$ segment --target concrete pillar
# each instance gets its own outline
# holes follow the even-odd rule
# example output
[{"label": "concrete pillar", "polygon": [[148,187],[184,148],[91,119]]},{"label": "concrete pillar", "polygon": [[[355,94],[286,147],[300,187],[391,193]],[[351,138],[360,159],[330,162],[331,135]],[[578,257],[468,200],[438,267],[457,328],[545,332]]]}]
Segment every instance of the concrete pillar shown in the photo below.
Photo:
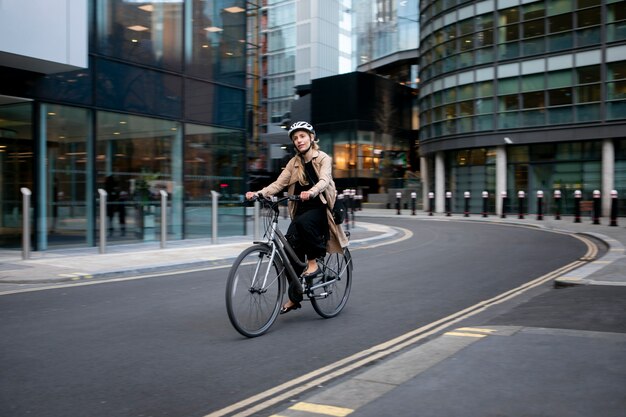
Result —
[{"label": "concrete pillar", "polygon": [[445,165],[444,152],[441,151],[436,153],[435,158],[435,213],[443,213],[445,209]]},{"label": "concrete pillar", "polygon": [[601,210],[602,216],[609,216],[611,208],[611,192],[614,188],[615,164],[615,158],[614,145],[612,139],[604,139],[602,149],[602,184],[601,197],[602,203]]},{"label": "concrete pillar", "polygon": [[429,186],[429,182],[430,172],[428,162],[428,158],[422,156],[420,159],[420,170],[422,185],[422,194],[423,210],[426,211],[428,210],[428,206],[426,202],[428,202],[428,194],[430,191]]},{"label": "concrete pillar", "polygon": [[507,154],[505,146],[497,146],[496,149],[496,214],[500,216],[503,212],[503,207],[502,200],[501,196],[503,191],[507,191]]}]

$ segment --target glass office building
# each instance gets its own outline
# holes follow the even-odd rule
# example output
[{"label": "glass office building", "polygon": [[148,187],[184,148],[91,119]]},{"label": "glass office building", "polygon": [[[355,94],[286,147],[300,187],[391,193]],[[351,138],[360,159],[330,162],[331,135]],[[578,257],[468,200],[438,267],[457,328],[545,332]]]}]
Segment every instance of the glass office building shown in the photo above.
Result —
[{"label": "glass office building", "polygon": [[[526,211],[535,212],[537,191],[543,191],[548,210],[555,204],[554,191],[562,192],[563,210],[572,213],[575,190],[581,190],[584,200],[591,200],[594,189],[601,192],[604,216],[609,212],[612,190],[618,190],[621,208],[626,201],[626,23],[626,2],[614,0],[497,0],[475,1],[449,0],[422,0],[420,6],[421,20],[420,45],[421,65],[420,116],[422,164],[425,192],[435,192],[437,212],[444,211],[444,192],[453,192],[454,211],[463,211],[463,193],[469,190],[472,199],[479,201],[483,191],[489,192],[490,211],[517,210],[512,204],[517,200],[518,192],[522,190],[527,198]],[[510,205],[500,197],[507,195]]]},{"label": "glass office building", "polygon": [[[220,236],[244,233],[243,209],[236,203],[245,191],[246,7],[244,0],[205,1],[201,0],[98,0],[71,2],[64,0],[34,0],[38,5],[35,12],[30,1],[11,5],[14,16],[36,29],[43,11],[47,10],[48,34],[78,29],[68,42],[76,42],[79,35],[85,44],[85,64],[51,65],[45,50],[39,59],[32,59],[30,39],[13,34],[10,46],[0,41],[0,248],[18,248],[21,241],[22,187],[32,190],[31,217],[33,249],[38,250],[66,246],[96,246],[100,226],[98,212],[99,189],[108,193],[107,219],[110,244],[159,240],[161,189],[167,192],[168,239],[211,238],[212,191],[220,194]],[[76,14],[81,4],[85,12]],[[57,47],[56,38],[48,44]]]}]

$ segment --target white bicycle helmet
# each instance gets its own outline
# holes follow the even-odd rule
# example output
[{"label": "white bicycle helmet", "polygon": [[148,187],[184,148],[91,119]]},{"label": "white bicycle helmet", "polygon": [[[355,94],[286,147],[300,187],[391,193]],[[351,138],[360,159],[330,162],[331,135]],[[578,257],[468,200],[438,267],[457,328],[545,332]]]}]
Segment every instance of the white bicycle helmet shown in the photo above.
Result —
[{"label": "white bicycle helmet", "polygon": [[300,121],[293,123],[290,127],[288,133],[289,137],[292,138],[292,134],[297,131],[299,130],[303,130],[308,132],[315,136],[315,132],[313,126],[309,123],[305,121]]}]

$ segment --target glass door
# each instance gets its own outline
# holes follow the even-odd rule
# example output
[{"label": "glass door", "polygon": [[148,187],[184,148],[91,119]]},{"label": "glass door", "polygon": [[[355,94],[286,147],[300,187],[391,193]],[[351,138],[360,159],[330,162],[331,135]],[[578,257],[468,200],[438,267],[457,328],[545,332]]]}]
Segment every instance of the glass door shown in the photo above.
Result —
[{"label": "glass door", "polygon": [[[0,248],[7,249],[17,249],[21,247],[22,231],[22,197],[21,188],[25,187],[33,191],[33,152],[34,148],[32,118],[32,102],[14,97],[0,96]],[[31,200],[31,220],[33,203]]]}]

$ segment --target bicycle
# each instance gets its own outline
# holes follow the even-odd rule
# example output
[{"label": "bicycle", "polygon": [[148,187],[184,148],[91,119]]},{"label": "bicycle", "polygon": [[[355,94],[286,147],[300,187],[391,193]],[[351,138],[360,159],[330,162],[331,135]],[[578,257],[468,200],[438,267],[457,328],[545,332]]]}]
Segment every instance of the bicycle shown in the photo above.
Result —
[{"label": "bicycle", "polygon": [[248,338],[257,337],[267,332],[274,323],[283,304],[282,300],[289,283],[294,283],[293,287],[307,297],[315,311],[323,318],[331,318],[337,316],[346,305],[351,290],[353,265],[351,254],[347,247],[343,249],[343,253],[333,253],[317,260],[323,273],[310,282],[296,274],[293,264],[305,269],[306,263],[299,260],[292,246],[278,227],[279,211],[280,204],[288,200],[297,201],[300,197],[290,196],[270,200],[259,196],[255,200],[260,202],[265,212],[263,216],[265,223],[264,241],[256,241],[236,258],[229,272],[226,290],[226,305],[229,319],[237,331]]}]

